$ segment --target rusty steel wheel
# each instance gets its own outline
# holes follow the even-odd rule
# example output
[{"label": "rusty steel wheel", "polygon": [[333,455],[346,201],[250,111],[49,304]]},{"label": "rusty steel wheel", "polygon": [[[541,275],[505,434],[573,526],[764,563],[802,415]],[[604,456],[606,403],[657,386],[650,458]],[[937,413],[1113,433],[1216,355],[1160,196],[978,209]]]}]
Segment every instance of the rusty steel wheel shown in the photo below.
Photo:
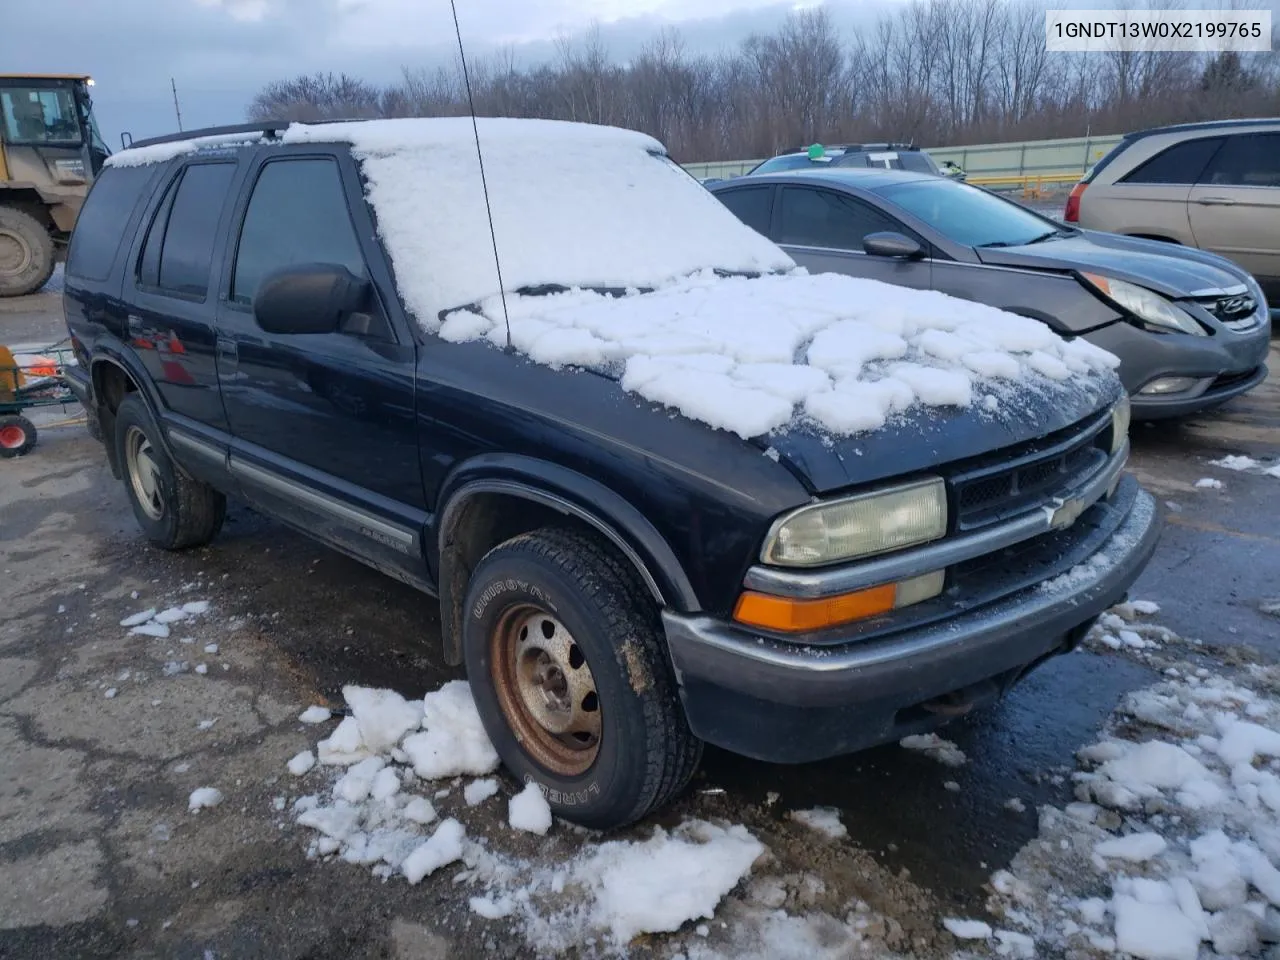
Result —
[{"label": "rusty steel wheel", "polygon": [[587,771],[597,759],[602,731],[602,718],[599,694],[585,655],[568,630],[555,616],[533,605],[517,605],[504,612],[492,634],[490,659],[493,682],[499,705],[517,739],[536,761],[560,776],[577,776]]}]

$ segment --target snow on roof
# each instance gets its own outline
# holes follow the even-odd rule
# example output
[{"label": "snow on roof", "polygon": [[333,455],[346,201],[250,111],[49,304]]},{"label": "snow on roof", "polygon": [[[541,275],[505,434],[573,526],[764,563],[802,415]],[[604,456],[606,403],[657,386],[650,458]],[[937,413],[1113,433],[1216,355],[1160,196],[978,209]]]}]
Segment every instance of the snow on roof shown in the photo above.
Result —
[{"label": "snow on roof", "polygon": [[[478,125],[503,281],[507,292],[536,285],[654,287],[711,267],[732,272],[762,272],[790,269],[795,265],[779,248],[746,226],[682,169],[664,156],[661,144],[646,135],[610,127],[542,120],[479,118]],[[500,291],[471,118],[458,118],[387,120],[292,126],[281,137],[285,143],[338,142],[350,144],[368,182],[368,193],[404,299],[421,323],[434,330],[441,311],[476,302]]]},{"label": "snow on roof", "polygon": [[[971,406],[979,383],[1000,389],[1103,388],[1103,377],[1120,363],[1114,356],[1081,339],[1066,342],[1041,323],[947,295],[832,274],[813,276],[800,272],[753,278],[719,277],[708,271],[649,292],[612,297],[583,289],[543,296],[508,296],[512,346],[536,362],[552,366],[622,367],[621,387],[651,401],[673,407],[688,417],[745,437],[763,436],[801,418],[835,435],[850,435],[881,428],[891,416],[917,408]],[[438,332],[443,339],[457,342],[485,338],[500,346],[507,339],[501,302],[493,296],[473,310],[452,311]]]},{"label": "snow on roof", "polygon": [[263,136],[241,132],[230,134],[219,134],[127,148],[108,157],[104,164],[109,167],[125,167],[140,166],[167,162],[176,157],[194,153],[204,148],[242,146],[265,141]]}]

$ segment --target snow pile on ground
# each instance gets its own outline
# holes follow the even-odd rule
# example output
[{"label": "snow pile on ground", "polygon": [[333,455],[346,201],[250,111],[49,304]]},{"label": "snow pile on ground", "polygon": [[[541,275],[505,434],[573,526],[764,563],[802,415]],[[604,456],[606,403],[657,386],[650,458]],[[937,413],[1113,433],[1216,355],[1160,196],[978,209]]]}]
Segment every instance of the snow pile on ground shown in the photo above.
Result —
[{"label": "snow pile on ground", "polygon": [[[510,918],[538,953],[565,951],[596,937],[621,949],[637,934],[674,931],[692,920],[711,918],[722,899],[745,877],[766,848],[743,827],[691,819],[669,831],[657,827],[645,838],[571,844],[568,856],[554,835],[543,841],[553,825],[550,807],[536,783],[509,798],[507,824],[494,833],[492,816],[479,822],[489,835],[470,837],[468,825],[502,789],[498,779],[485,776],[499,764],[465,683],[453,682],[415,702],[391,691],[349,686],[342,691],[351,711],[312,752],[303,750],[287,764],[294,777],[319,777],[306,786],[317,791],[294,800],[291,813],[298,824],[315,832],[308,854],[363,865],[385,879],[397,875],[417,885],[445,867],[457,864],[452,880],[471,887],[470,908],[482,920]],[[553,843],[561,849],[541,859],[500,852],[507,845],[527,850],[529,844]],[[456,792],[461,776],[478,776]],[[452,778],[447,789],[438,789],[443,778]]]},{"label": "snow pile on ground", "polygon": [[1244,455],[1228,455],[1218,460],[1210,461],[1210,465],[1238,472],[1255,471],[1267,476],[1280,479],[1280,461],[1269,464]]},{"label": "snow pile on ground", "polygon": [[965,754],[954,742],[944,739],[934,732],[904,737],[900,742],[900,746],[906,749],[921,752],[946,766],[957,767],[963,766],[968,760]]},{"label": "snow pile on ground", "polygon": [[1198,489],[1208,489],[1219,490],[1224,488],[1223,482],[1214,478],[1202,478],[1197,480],[1194,486]]},{"label": "snow pile on ground", "polygon": [[154,607],[146,609],[125,617],[120,622],[120,626],[128,628],[130,634],[149,636],[162,639],[170,637],[171,629],[170,625],[202,616],[208,612],[210,604],[207,600],[189,602],[157,611]]},{"label": "snow pile on ground", "polygon": [[[1259,955],[1267,944],[1280,941],[1280,668],[1249,665],[1230,678],[1186,662],[1165,661],[1164,681],[1126,696],[1102,739],[1078,752],[1082,768],[1076,775],[1076,801],[1062,810],[1046,806],[1040,810],[1040,836],[1017,855],[1010,869],[992,876],[991,910],[1053,952],[1086,957],[1118,951],[1146,960],[1195,960],[1199,957]],[[1137,616],[1136,603],[1116,609]]]},{"label": "snow pile on ground", "polygon": [[[1117,359],[1082,339],[1064,341],[1043,324],[936,292],[905,289],[872,280],[828,274],[810,276],[800,272],[754,278],[722,277],[706,270],[651,291],[617,296],[577,289],[551,295],[506,297],[513,346],[536,362],[554,367],[579,366],[617,372],[623,389],[710,425],[747,437],[763,435],[799,419],[841,436],[879,429],[891,417],[919,407],[969,408],[983,384],[995,390],[1017,385],[1041,391],[1074,389],[1101,392]],[[449,313],[439,332],[443,339],[459,342],[484,338],[501,346],[507,337],[501,300],[492,296],[474,308]]]},{"label": "snow pile on ground", "polygon": [[1159,606],[1151,601],[1138,600],[1119,604],[1104,613],[1090,630],[1085,639],[1085,645],[1096,652],[1111,651],[1121,651],[1138,659],[1148,662],[1169,644],[1182,642],[1197,646],[1196,641],[1186,640],[1162,625],[1146,622],[1142,618],[1151,616],[1159,611]]},{"label": "snow pile on ground", "polygon": [[195,790],[190,794],[188,804],[190,812],[197,812],[202,809],[217,806],[223,799],[223,793],[214,787],[203,787]]}]

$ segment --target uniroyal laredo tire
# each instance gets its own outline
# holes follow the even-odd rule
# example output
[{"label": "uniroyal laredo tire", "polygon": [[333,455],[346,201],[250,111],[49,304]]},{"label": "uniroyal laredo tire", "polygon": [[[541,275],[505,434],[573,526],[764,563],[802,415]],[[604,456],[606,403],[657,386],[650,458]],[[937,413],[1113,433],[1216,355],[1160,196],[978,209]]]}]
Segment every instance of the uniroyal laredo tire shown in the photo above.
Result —
[{"label": "uniroyal laredo tire", "polygon": [[[148,540],[165,550],[178,550],[205,545],[217,535],[225,519],[226,497],[211,487],[189,476],[173,464],[160,440],[159,430],[145,403],[137,393],[129,393],[116,411],[114,442],[125,488],[138,523]],[[142,480],[144,462],[147,481]]]},{"label": "uniroyal laredo tire", "polygon": [[37,444],[37,429],[31,421],[20,415],[0,415],[0,457],[11,458],[24,456]]},{"label": "uniroyal laredo tire", "polygon": [[31,215],[19,209],[0,205],[0,298],[21,296],[35,292],[45,285],[54,271],[55,255],[53,241],[45,227]]},{"label": "uniroyal laredo tire", "polygon": [[[595,538],[572,531],[549,528],[518,536],[494,548],[479,563],[470,579],[464,611],[463,642],[468,677],[481,719],[503,762],[519,781],[538,783],[556,816],[597,830],[629,825],[672,799],[689,783],[701,759],[702,745],[687,726],[667,652],[657,607],[634,574]],[[566,635],[570,653],[560,656],[563,671],[581,685],[583,668],[595,697],[599,729],[593,752],[588,746],[592,734],[581,730],[558,737],[537,722],[521,692],[520,667],[535,655],[556,662],[556,656],[528,647],[545,641],[549,649],[561,649]],[[521,623],[542,634],[544,639],[521,640]],[[582,738],[583,757],[563,741]],[[577,714],[589,726],[590,711]]]}]

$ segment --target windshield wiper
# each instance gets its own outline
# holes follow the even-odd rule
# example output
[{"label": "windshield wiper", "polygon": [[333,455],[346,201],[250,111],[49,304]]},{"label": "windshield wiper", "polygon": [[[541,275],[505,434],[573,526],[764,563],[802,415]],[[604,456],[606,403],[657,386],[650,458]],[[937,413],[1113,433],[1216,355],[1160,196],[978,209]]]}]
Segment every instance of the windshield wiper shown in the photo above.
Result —
[{"label": "windshield wiper", "polygon": [[1004,241],[993,241],[991,242],[977,245],[978,248],[1002,248],[1014,246],[1014,244]]},{"label": "windshield wiper", "polygon": [[1025,245],[1029,245],[1043,242],[1048,240],[1062,237],[1071,236],[1072,234],[1063,230],[1053,230],[1027,241]]}]

